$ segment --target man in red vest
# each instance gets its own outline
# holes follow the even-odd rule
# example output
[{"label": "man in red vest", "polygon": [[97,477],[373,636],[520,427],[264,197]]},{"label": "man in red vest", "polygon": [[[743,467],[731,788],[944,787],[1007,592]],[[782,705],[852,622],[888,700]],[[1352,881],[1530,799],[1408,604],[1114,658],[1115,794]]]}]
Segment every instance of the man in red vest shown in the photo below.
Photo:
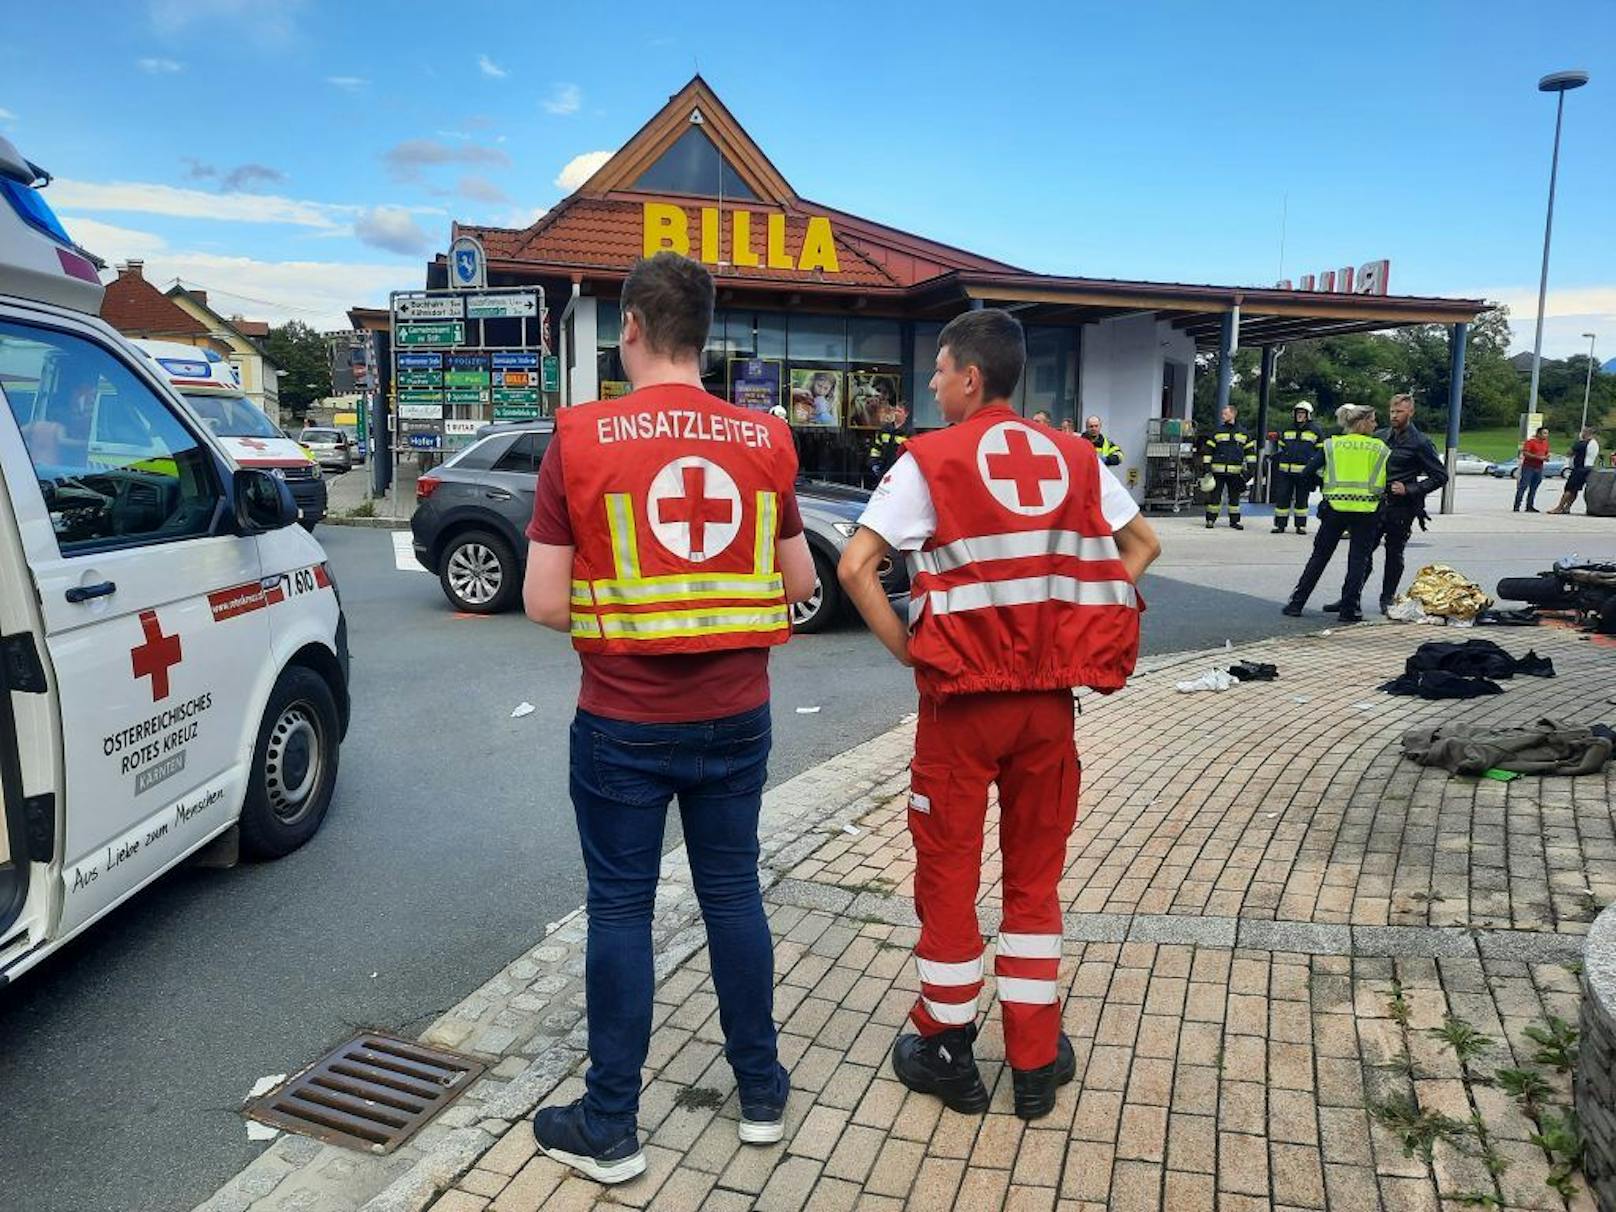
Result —
[{"label": "man in red vest", "polygon": [[789,1081],[778,1059],[772,1011],[772,945],[759,889],[757,827],[770,743],[768,648],[789,639],[788,603],[811,597],[816,579],[794,495],[797,461],[789,426],[767,413],[743,410],[705,393],[698,364],[713,314],[714,288],[709,272],[695,262],[667,251],[635,265],[622,288],[620,355],[635,390],[620,399],[562,410],[539,475],[524,589],[528,617],[570,635],[583,667],[578,709],[571,731],[570,787],[587,876],[586,994],[590,1061],[582,1100],[536,1113],[534,1133],[544,1153],[603,1183],[621,1183],[646,1169],[635,1121],[652,1020],[653,966],[651,926],[667,806],[677,795],[695,891],[704,917],[726,1053],[738,1085],[743,1143],[779,1141]]},{"label": "man in red vest", "polygon": [[[839,576],[872,630],[900,662],[914,667],[921,700],[907,821],[916,849],[915,901],[922,928],[916,951],[921,991],[910,1017],[918,1034],[901,1035],[893,1048],[893,1070],[909,1089],[938,1095],[954,1111],[982,1113],[990,1102],[972,1054],[984,952],[976,908],[989,784],[999,787],[1004,903],[994,965],[1017,1116],[1032,1120],[1052,1111],[1058,1087],[1075,1076],[1075,1054],[1060,1028],[1062,911],[1057,888],[1077,810],[1080,769],[1074,744],[1072,687],[1118,690],[1134,667],[1138,643],[1137,580],[1161,550],[1156,535],[1087,440],[1022,420],[1008,405],[1024,368],[1025,344],[1020,325],[1004,311],[984,309],[960,315],[941,332],[931,389],[950,428],[914,437],[871,501],[841,562]],[[907,629],[888,604],[875,572],[890,546],[906,553],[913,580]]]}]

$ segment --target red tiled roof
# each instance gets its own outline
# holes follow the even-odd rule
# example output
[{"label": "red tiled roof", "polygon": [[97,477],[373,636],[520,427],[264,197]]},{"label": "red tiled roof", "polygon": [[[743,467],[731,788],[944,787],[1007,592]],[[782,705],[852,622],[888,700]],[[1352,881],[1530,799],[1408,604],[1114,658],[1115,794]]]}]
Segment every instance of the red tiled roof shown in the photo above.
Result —
[{"label": "red tiled roof", "polygon": [[105,321],[127,336],[146,337],[185,335],[206,335],[209,330],[205,325],[178,306],[142,276],[139,271],[120,267],[117,279],[106,286],[100,314]]},{"label": "red tiled roof", "polygon": [[264,338],[268,336],[271,326],[266,322],[261,321],[247,320],[240,317],[231,317],[229,321],[230,325],[243,335],[250,338]]},{"label": "red tiled roof", "polygon": [[[574,196],[552,209],[526,230],[462,226],[459,231],[479,237],[490,261],[517,261],[561,267],[626,271],[643,252],[644,199],[636,197],[589,198]],[[720,278],[743,278],[767,281],[831,283],[868,288],[901,287],[907,284],[836,232],[835,243],[840,271],[833,275],[758,267],[725,266],[719,273]],[[750,203],[744,208],[752,213],[751,247],[762,258],[766,249],[767,214],[781,209]],[[786,211],[786,248],[794,254],[800,250],[810,214]],[[684,204],[693,255],[699,254],[702,203]],[[732,259],[730,210],[743,208],[726,205],[720,235],[725,256]]]}]

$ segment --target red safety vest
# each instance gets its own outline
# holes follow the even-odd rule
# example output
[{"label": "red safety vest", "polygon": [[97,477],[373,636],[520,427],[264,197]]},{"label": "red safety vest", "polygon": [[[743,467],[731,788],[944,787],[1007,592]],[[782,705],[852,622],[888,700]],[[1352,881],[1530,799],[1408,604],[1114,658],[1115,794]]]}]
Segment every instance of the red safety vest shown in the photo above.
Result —
[{"label": "red safety vest", "polygon": [[787,424],[767,414],[743,410],[689,388],[650,387],[612,401],[561,410],[557,416],[566,499],[576,545],[571,593],[571,634],[575,648],[596,653],[648,655],[763,647],[786,642],[791,632],[782,579],[775,562],[782,495],[794,491],[797,458]]},{"label": "red safety vest", "polygon": [[1082,438],[1026,423],[1004,406],[989,406],[954,427],[913,438],[906,446],[927,482],[937,516],[937,530],[920,551],[907,553],[912,580],[909,647],[921,691],[935,696],[990,691],[1028,691],[1085,686],[1107,693],[1123,686],[1137,659],[1141,602],[1121,560],[1101,507],[1100,468],[1093,446]]}]

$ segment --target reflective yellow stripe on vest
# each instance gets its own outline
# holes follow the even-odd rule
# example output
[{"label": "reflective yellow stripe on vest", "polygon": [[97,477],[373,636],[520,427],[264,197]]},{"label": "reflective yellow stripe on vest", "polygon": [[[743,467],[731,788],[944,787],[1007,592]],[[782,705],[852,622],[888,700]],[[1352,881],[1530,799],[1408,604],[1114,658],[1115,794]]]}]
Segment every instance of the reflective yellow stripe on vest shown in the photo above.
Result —
[{"label": "reflective yellow stripe on vest", "polygon": [[602,636],[607,639],[652,640],[683,636],[765,631],[783,629],[789,625],[788,609],[783,605],[763,608],[742,607],[712,608],[636,613],[608,613],[595,616],[573,616],[572,634],[593,638]]},{"label": "reflective yellow stripe on vest", "polygon": [[1324,446],[1325,465],[1322,495],[1332,508],[1344,512],[1374,512],[1385,492],[1387,464],[1390,451],[1385,443],[1368,435],[1347,434],[1329,439]]}]

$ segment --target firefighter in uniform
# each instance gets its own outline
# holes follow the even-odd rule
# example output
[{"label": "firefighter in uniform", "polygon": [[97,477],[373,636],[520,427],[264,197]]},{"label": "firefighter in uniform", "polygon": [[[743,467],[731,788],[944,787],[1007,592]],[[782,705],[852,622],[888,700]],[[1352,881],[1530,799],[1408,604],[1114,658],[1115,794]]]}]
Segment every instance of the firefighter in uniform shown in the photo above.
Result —
[{"label": "firefighter in uniform", "polygon": [[893,403],[887,406],[888,415],[881,428],[872,435],[866,453],[864,488],[874,489],[896,460],[908,439],[904,426],[907,418],[907,411],[901,403]]},{"label": "firefighter in uniform", "polygon": [[1307,529],[1309,499],[1315,455],[1323,438],[1321,430],[1312,420],[1313,404],[1302,400],[1293,409],[1293,424],[1280,433],[1273,479],[1274,533],[1283,533],[1289,520],[1294,519],[1297,534],[1305,536]]},{"label": "firefighter in uniform", "polygon": [[1344,432],[1325,441],[1313,468],[1322,464],[1323,477],[1319,515],[1320,525],[1309,559],[1283,613],[1294,618],[1301,615],[1306,602],[1324,572],[1343,535],[1349,538],[1349,550],[1346,576],[1338,606],[1340,622],[1361,622],[1360,597],[1380,528],[1379,512],[1385,499],[1390,448],[1374,434],[1375,416],[1373,407],[1348,404],[1337,409],[1337,420]]},{"label": "firefighter in uniform", "polygon": [[1228,503],[1230,528],[1241,530],[1240,497],[1247,480],[1254,470],[1256,461],[1255,439],[1237,424],[1237,410],[1231,405],[1223,408],[1221,424],[1202,441],[1202,466],[1214,476],[1215,486],[1206,503],[1206,528],[1214,528],[1225,499]]},{"label": "firefighter in uniform", "polygon": [[637,264],[622,286],[620,354],[635,390],[619,399],[562,410],[539,473],[523,596],[529,618],[570,634],[583,666],[578,709],[571,731],[570,788],[587,878],[586,1008],[590,1062],[581,1100],[538,1110],[532,1126],[545,1154],[602,1183],[624,1182],[646,1169],[635,1123],[651,1027],[654,961],[651,927],[667,806],[677,795],[694,884],[707,932],[725,1047],[739,1093],[741,1142],[780,1141],[789,1079],[779,1060],[772,1010],[772,946],[759,890],[757,824],[770,744],[768,649],[789,639],[788,603],[810,597],[816,580],[793,493],[797,461],[788,425],[772,415],[739,409],[702,390],[699,359],[712,318],[714,287],[706,268],[668,251]]},{"label": "firefighter in uniform", "polygon": [[[1003,310],[981,309],[960,315],[942,330],[931,388],[950,427],[915,437],[873,496],[842,559],[838,575],[874,633],[901,662],[914,667],[921,700],[907,820],[916,851],[915,902],[922,929],[916,948],[920,993],[909,1015],[915,1033],[900,1035],[891,1053],[894,1072],[909,1089],[935,1095],[956,1112],[983,1113],[990,1102],[973,1057],[984,947],[975,910],[989,785],[998,785],[1004,897],[994,964],[1016,1115],[1028,1120],[1050,1113],[1058,1086],[1073,1079],[1076,1059],[1061,1026],[1062,910],[1057,888],[1077,810],[1079,768],[1073,735],[1073,686],[1112,691],[1123,685],[1137,658],[1139,605],[1134,582],[1160,551],[1155,535],[1122,485],[1104,470],[1092,444],[1019,418],[1008,405],[1026,361],[1022,327]],[[875,572],[891,547],[905,552],[913,577],[908,627],[894,614]]]},{"label": "firefighter in uniform", "polygon": [[1122,461],[1123,449],[1104,435],[1100,416],[1094,415],[1087,418],[1083,435],[1098,451],[1101,461],[1108,466],[1118,466]]}]

